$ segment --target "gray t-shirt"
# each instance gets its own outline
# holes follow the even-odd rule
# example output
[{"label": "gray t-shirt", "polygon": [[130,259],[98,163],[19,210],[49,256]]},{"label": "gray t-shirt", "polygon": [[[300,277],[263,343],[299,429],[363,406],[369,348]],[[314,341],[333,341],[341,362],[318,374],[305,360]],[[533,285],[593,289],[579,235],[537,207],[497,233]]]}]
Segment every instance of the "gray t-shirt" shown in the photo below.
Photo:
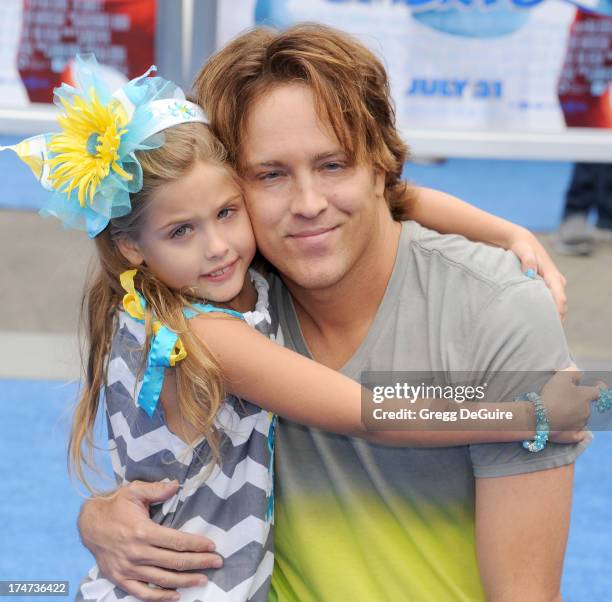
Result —
[{"label": "gray t-shirt", "polygon": [[[476,561],[474,535],[475,477],[505,476],[557,467],[573,462],[589,442],[567,446],[549,444],[543,452],[531,455],[519,443],[474,445],[432,449],[389,448],[348,437],[333,435],[281,419],[277,438],[276,562],[271,600],[376,602],[387,600],[433,601],[484,600]],[[394,269],[385,294],[367,336],[341,372],[357,381],[365,371],[477,372],[553,370],[568,367],[571,363],[564,334],[551,296],[543,282],[525,277],[514,254],[468,241],[459,236],[440,235],[413,222],[404,222]],[[277,277],[272,285],[272,302],[278,309],[286,346],[309,356],[289,294]]]}]

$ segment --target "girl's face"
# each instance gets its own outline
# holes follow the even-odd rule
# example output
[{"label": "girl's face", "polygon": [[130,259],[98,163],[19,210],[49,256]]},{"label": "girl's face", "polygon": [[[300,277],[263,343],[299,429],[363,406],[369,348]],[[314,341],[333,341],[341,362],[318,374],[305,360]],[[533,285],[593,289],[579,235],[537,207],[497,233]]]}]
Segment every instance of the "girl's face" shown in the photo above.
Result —
[{"label": "girl's face", "polygon": [[133,265],[146,264],[156,277],[175,290],[189,288],[200,298],[219,303],[229,303],[241,310],[249,294],[250,282],[246,273],[255,253],[255,240],[240,188],[224,168],[210,163],[198,161],[186,175],[175,181],[160,186],[151,196],[142,228],[136,241],[117,241],[121,251]]}]

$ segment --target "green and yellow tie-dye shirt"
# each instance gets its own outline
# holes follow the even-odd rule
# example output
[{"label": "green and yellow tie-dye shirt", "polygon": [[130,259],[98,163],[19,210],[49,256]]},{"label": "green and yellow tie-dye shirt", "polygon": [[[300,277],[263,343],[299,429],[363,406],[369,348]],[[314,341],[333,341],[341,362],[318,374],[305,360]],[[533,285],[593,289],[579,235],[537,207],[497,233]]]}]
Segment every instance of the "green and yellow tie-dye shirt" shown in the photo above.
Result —
[{"label": "green and yellow tie-dye shirt", "polygon": [[[443,602],[484,600],[475,551],[475,477],[496,477],[546,469],[571,463],[587,445],[559,446],[549,444],[544,452],[529,455],[518,443],[478,445],[432,449],[397,449],[371,444],[362,440],[335,435],[281,420],[277,432],[275,546],[276,559],[270,600],[284,602]],[[363,371],[447,371],[552,370],[567,367],[570,361],[564,336],[551,296],[541,281],[525,278],[515,257],[499,249],[473,244],[458,236],[443,236],[410,222],[404,222],[396,264],[385,295],[366,338],[342,372],[358,381]],[[278,279],[273,277],[272,301],[279,311],[285,346],[309,356],[290,298]]]}]

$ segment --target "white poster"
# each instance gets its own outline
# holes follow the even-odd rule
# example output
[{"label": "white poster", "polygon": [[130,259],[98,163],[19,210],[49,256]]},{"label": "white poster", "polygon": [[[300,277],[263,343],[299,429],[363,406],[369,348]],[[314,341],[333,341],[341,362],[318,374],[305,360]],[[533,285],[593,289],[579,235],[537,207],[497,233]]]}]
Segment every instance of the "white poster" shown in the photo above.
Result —
[{"label": "white poster", "polygon": [[28,104],[28,95],[17,68],[17,51],[19,43],[22,21],[22,0],[1,0],[0,5],[0,106],[23,106]]},{"label": "white poster", "polygon": [[492,129],[499,130],[560,132],[568,126],[612,127],[610,85],[612,70],[612,0],[585,0],[578,3],[564,0],[308,0],[241,0],[219,3],[217,43],[219,47],[246,28],[255,25],[270,25],[282,28],[299,21],[315,21],[333,26],[355,35],[382,58],[389,72],[399,122],[403,127],[452,130]]}]

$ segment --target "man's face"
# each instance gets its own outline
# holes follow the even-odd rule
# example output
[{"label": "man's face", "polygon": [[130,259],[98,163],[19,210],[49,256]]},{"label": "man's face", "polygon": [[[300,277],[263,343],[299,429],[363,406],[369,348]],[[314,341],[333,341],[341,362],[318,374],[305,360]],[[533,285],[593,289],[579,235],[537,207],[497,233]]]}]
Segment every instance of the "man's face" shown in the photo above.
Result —
[{"label": "man's face", "polygon": [[351,164],[330,127],[320,122],[316,114],[313,95],[308,87],[302,84],[284,84],[274,88],[255,103],[249,114],[241,151],[245,172],[247,203],[259,248],[265,257],[275,265],[288,281],[307,289],[323,289],[335,285],[355,267],[366,252],[382,216],[391,219],[384,199],[384,175],[375,171],[371,164]]}]

